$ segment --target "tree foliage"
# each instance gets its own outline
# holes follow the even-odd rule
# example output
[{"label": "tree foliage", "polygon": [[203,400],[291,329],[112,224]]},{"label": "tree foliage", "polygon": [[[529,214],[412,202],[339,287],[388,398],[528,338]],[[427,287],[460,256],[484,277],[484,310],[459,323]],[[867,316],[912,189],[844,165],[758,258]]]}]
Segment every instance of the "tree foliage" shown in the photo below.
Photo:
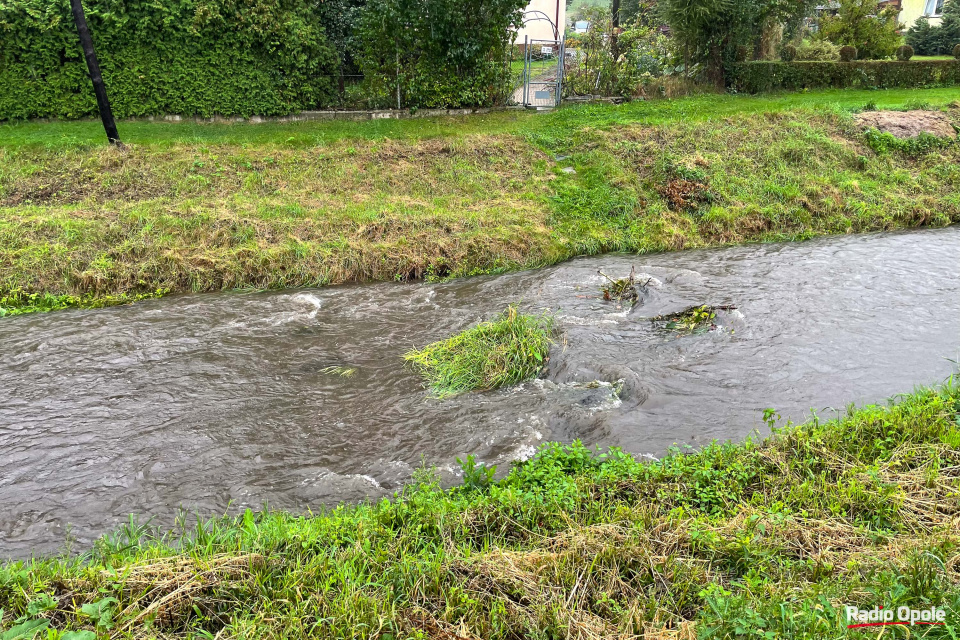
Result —
[{"label": "tree foliage", "polygon": [[526,0],[369,0],[363,9],[357,28],[362,45],[361,62],[366,90],[373,106],[428,107],[452,107],[495,104],[510,88],[510,76],[504,60],[514,35],[510,28],[520,24]]},{"label": "tree foliage", "polygon": [[878,4],[878,0],[839,0],[839,9],[836,15],[826,15],[821,18],[817,37],[840,46],[856,46],[858,59],[882,59],[892,57],[902,40],[899,33],[898,10],[889,6],[881,9]]},{"label": "tree foliage", "polygon": [[906,33],[906,42],[913,47],[917,55],[949,55],[960,42],[960,0],[950,0],[945,3],[942,20],[938,25],[932,25],[927,17],[921,17]]},{"label": "tree foliage", "polygon": [[687,63],[706,62],[714,82],[723,83],[725,69],[736,62],[737,48],[743,46],[760,53],[770,29],[782,25],[793,25],[812,12],[818,0],[661,0],[660,5],[664,19],[669,25],[678,47]]},{"label": "tree foliage", "polygon": [[359,59],[361,51],[361,43],[355,29],[367,0],[317,0],[316,10],[321,23],[331,44],[339,54],[342,73],[346,75],[354,75],[359,74]]}]

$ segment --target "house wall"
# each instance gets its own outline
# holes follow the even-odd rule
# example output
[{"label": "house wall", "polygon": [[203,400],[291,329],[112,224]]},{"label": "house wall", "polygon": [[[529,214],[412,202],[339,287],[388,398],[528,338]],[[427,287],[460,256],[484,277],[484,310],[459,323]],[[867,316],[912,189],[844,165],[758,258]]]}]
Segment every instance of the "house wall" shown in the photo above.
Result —
[{"label": "house wall", "polygon": [[[539,11],[549,16],[550,20],[558,23],[558,28],[562,38],[566,23],[566,0],[531,0],[524,11]],[[528,22],[524,27],[518,30],[516,42],[522,45],[526,35],[532,40],[555,40],[552,24],[544,20],[533,21],[534,16],[527,16]]]},{"label": "house wall", "polygon": [[[906,28],[912,27],[918,18],[923,17],[928,0],[902,0],[902,9],[899,17],[899,21],[904,24]],[[930,23],[936,25],[942,20],[937,16],[936,18],[930,18]],[[948,2],[960,0],[945,0]]]}]

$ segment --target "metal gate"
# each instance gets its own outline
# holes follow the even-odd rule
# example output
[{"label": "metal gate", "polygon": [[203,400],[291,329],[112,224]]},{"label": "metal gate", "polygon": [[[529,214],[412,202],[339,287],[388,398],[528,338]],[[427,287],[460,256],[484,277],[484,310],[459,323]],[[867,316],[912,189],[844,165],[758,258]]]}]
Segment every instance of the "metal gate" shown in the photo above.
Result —
[{"label": "metal gate", "polygon": [[531,40],[525,37],[522,105],[529,108],[552,108],[560,105],[562,97],[565,48],[565,40]]}]

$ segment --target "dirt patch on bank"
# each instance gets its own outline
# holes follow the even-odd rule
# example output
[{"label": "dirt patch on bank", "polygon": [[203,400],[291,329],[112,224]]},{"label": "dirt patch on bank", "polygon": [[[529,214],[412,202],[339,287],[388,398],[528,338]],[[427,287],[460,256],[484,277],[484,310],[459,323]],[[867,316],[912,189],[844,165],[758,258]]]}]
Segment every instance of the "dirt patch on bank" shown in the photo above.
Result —
[{"label": "dirt patch on bank", "polygon": [[898,138],[902,139],[918,137],[922,133],[927,133],[942,138],[957,138],[957,133],[946,114],[942,112],[934,111],[913,110],[904,112],[890,111],[873,111],[860,113],[855,116],[856,123],[863,128],[873,128],[883,132],[889,133]]}]

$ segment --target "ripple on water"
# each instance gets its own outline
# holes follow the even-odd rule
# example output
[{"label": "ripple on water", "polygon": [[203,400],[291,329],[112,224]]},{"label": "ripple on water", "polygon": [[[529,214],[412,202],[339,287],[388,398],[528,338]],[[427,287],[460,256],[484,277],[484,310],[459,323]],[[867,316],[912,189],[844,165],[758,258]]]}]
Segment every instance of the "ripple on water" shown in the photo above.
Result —
[{"label": "ripple on water", "polygon": [[[766,406],[792,418],[857,401],[875,401],[948,376],[960,349],[960,228],[908,233],[837,237],[795,244],[763,245],[640,256],[611,255],[581,259],[537,271],[436,283],[347,286],[304,291],[181,295],[118,308],[15,317],[0,322],[0,557],[56,551],[71,528],[79,549],[135,512],[155,517],[155,524],[170,526],[179,508],[210,514],[263,506],[305,511],[342,500],[372,499],[399,488],[420,465],[437,466],[446,482],[457,482],[456,458],[469,454],[499,465],[530,457],[542,441],[581,439],[588,444],[619,445],[634,453],[660,456],[672,443],[698,445],[766,429],[760,417]],[[495,392],[468,394],[441,402],[428,398],[416,374],[403,364],[402,353],[459,331],[517,301],[527,310],[553,309],[566,336],[552,351],[546,379]],[[724,330],[683,337],[661,330],[650,318],[702,304],[737,306],[717,322]],[[600,298],[601,275],[624,277],[633,269],[651,280],[642,305],[617,310]]]}]

